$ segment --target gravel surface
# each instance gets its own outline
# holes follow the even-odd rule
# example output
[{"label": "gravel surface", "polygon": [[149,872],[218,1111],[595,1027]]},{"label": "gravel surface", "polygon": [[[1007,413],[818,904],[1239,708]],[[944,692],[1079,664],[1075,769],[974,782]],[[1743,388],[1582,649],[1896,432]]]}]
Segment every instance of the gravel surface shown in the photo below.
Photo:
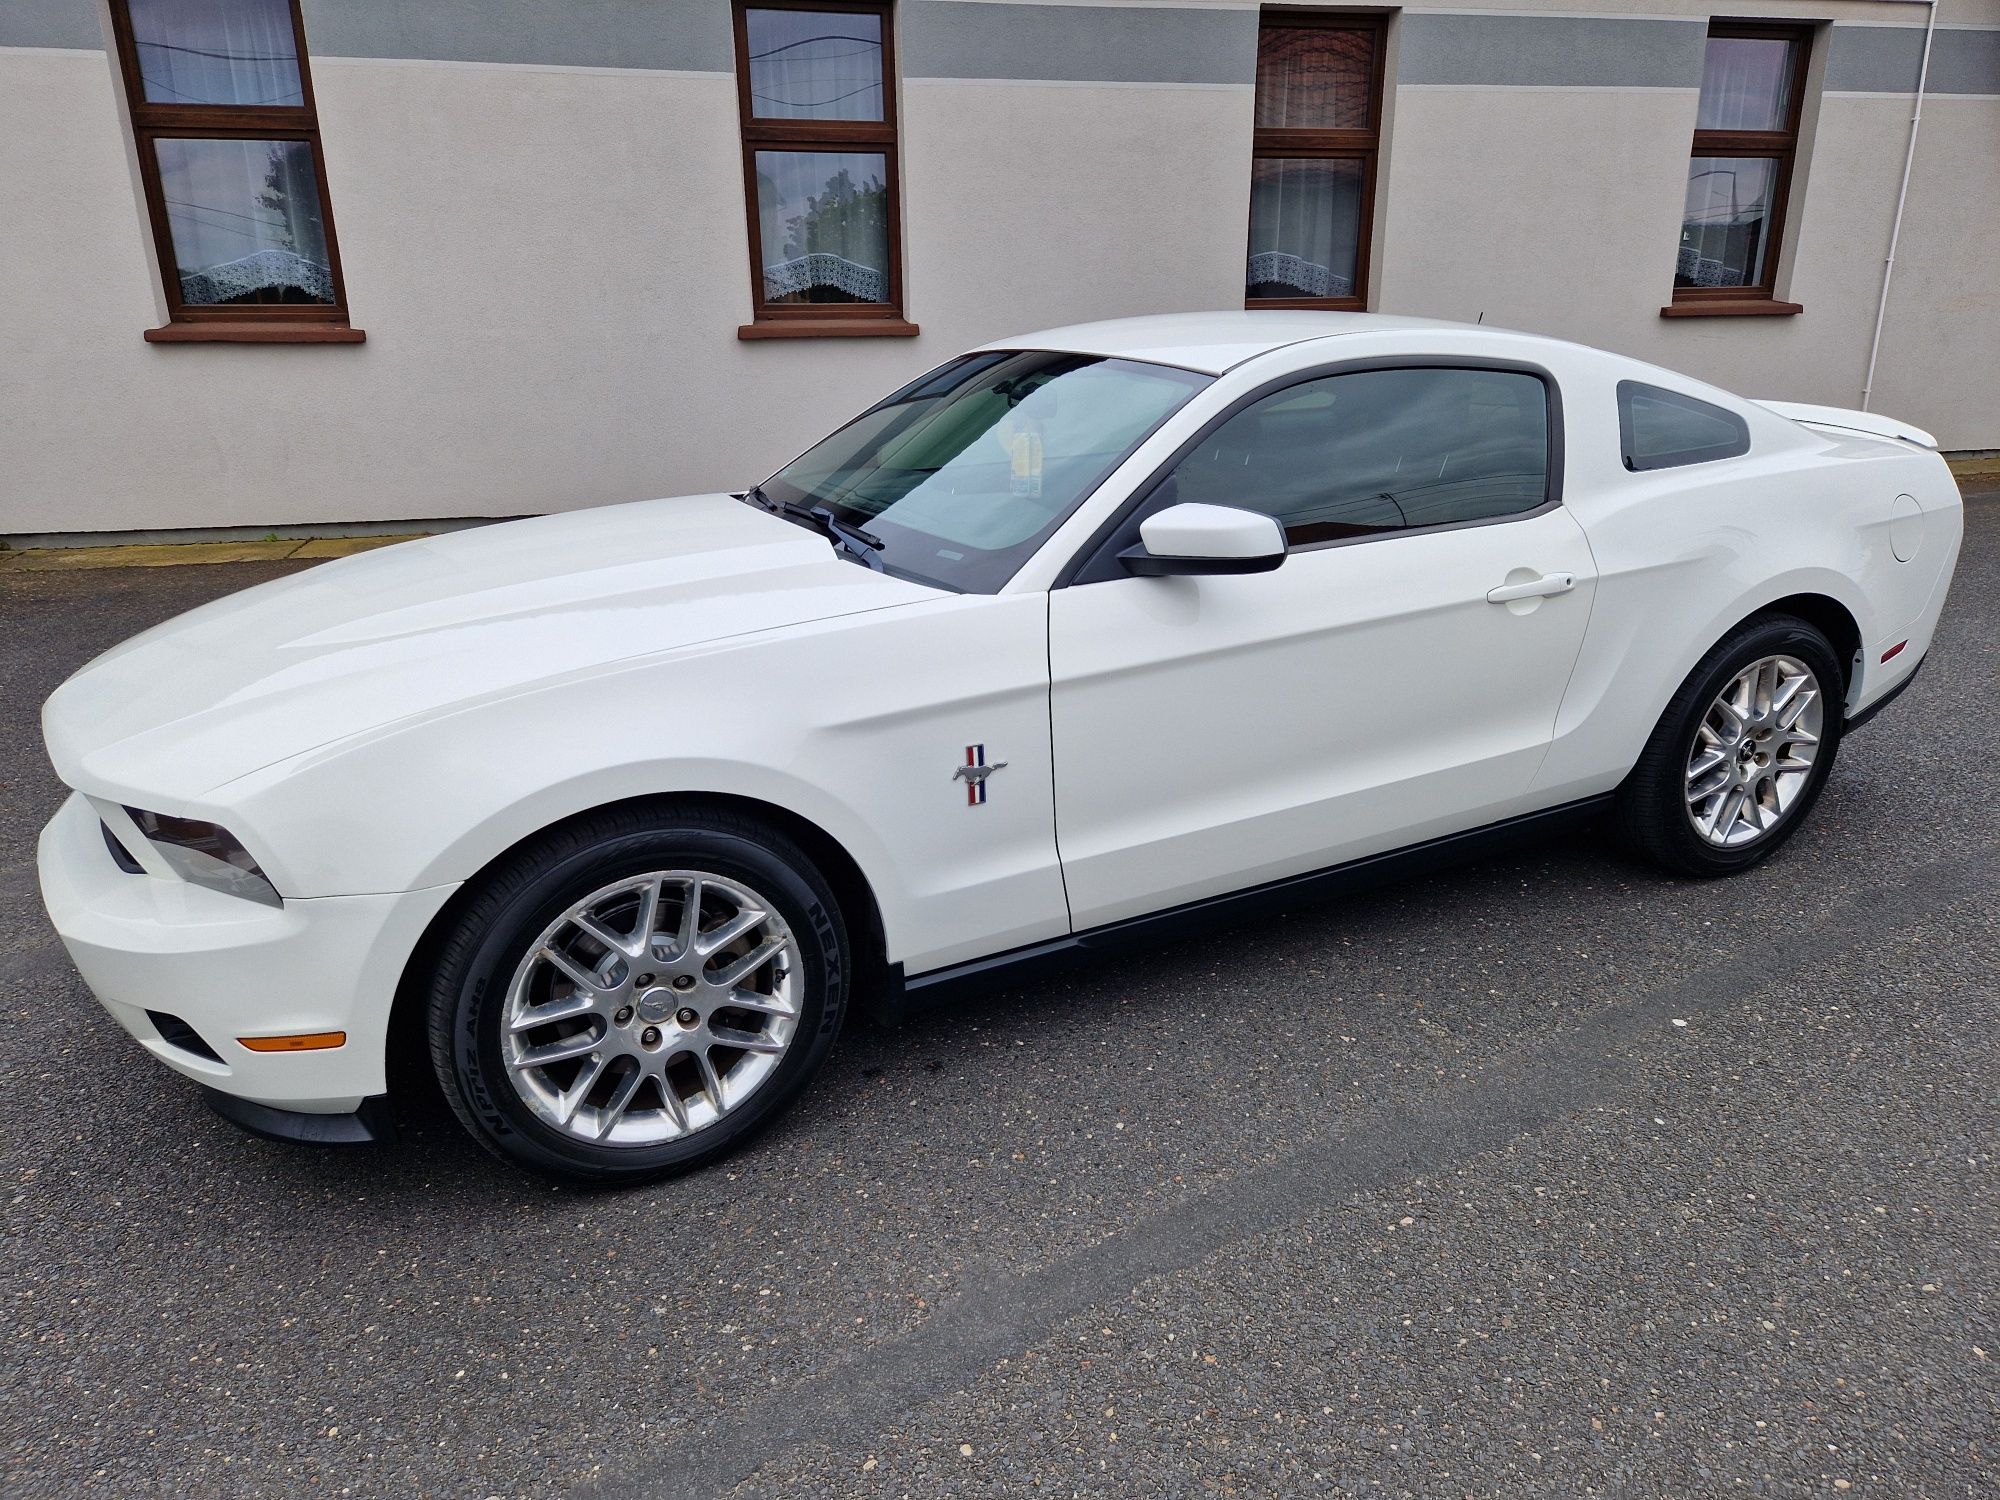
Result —
[{"label": "gravel surface", "polygon": [[35,729],[40,699],[90,654],[159,619],[297,564],[0,575],[0,1121],[11,1159],[4,1275],[16,1317],[0,1397],[7,1495],[262,1496],[1430,1496],[1991,1495],[2000,1490],[2000,1197],[1995,1191],[2000,975],[2000,496],[1970,505],[1967,549],[1936,651],[1904,702],[1850,742],[1815,820],[1772,865],[1724,884],[1679,883],[1618,860],[1592,833],[1006,992],[891,1031],[852,1030],[803,1104],[740,1158],[677,1184],[615,1195],[562,1190],[509,1174],[465,1140],[440,1105],[420,1100],[400,1145],[342,1152],[273,1145],[237,1133],[134,1047],[89,998],[47,927],[33,887],[32,839],[60,797]]}]

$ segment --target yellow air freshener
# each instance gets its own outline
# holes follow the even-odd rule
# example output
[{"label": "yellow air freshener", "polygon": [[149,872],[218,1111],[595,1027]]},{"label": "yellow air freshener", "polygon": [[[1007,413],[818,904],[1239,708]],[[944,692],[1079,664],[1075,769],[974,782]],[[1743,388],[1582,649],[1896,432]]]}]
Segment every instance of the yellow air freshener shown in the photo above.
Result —
[{"label": "yellow air freshener", "polygon": [[1012,454],[1011,493],[1017,496],[1039,498],[1042,493],[1043,463],[1043,441],[1038,431],[1020,430],[1013,435],[1011,443]]}]

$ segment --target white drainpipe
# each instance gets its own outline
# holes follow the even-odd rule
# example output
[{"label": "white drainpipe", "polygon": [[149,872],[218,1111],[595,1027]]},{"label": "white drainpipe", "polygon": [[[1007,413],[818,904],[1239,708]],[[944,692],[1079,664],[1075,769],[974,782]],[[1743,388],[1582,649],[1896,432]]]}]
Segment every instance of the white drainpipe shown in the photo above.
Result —
[{"label": "white drainpipe", "polygon": [[1890,286],[1917,143],[1939,0],[1928,0],[1929,11],[1906,154],[1885,265],[1866,374],[1860,400],[1860,410],[1867,411],[1869,407],[1882,337]]}]

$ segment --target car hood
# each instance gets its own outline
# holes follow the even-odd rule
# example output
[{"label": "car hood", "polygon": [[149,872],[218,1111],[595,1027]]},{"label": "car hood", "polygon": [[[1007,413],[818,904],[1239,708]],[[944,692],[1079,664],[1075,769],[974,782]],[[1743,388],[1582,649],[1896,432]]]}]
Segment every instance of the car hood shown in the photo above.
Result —
[{"label": "car hood", "polygon": [[860,567],[811,531],[720,494],[626,504],[452,532],[338,560],[218,600],[134,637],[89,663],[51,696],[42,715],[51,756],[65,783],[100,796],[188,799],[292,755],[395,722],[621,661],[935,597],[937,591]]}]

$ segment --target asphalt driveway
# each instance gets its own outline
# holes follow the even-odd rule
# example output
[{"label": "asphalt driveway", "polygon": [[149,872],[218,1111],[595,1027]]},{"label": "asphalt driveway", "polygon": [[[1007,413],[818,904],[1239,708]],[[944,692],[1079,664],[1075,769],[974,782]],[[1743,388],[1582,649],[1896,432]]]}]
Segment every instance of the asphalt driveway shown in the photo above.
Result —
[{"label": "asphalt driveway", "polygon": [[606,1196],[513,1177],[426,1106],[400,1145],[341,1153],[278,1146],[239,1135],[133,1046],[88,997],[39,911],[32,839],[61,796],[38,745],[40,699],[95,651],[178,610],[301,564],[0,574],[0,1107],[9,1166],[4,1288],[15,1312],[0,1404],[7,1495],[1181,1496],[1990,1495],[2000,1490],[2000,1199],[1994,1183],[2000,1029],[2000,496],[1971,505],[1966,553],[1932,662],[1903,702],[1847,745],[1815,823],[1763,871],[1721,885],[1677,882],[1620,861],[1589,835],[1011,991],[893,1032],[851,1031],[803,1105],[739,1159],[674,1185]]}]

